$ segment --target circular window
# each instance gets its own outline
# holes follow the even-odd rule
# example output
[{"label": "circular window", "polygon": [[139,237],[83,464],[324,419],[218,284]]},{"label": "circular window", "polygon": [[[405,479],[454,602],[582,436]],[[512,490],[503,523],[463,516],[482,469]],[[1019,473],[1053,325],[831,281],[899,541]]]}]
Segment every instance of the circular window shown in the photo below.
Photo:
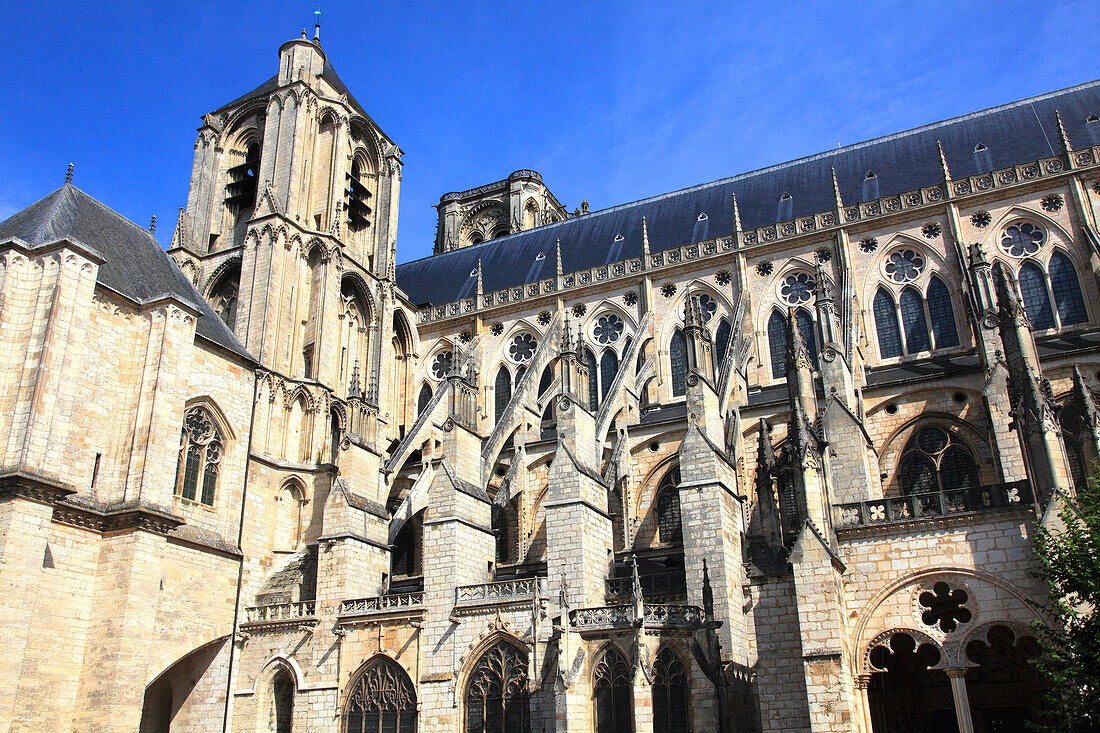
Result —
[{"label": "circular window", "polygon": [[885,265],[885,270],[888,277],[894,281],[900,283],[911,282],[919,277],[924,268],[925,262],[924,257],[914,249],[901,249],[890,254]]},{"label": "circular window", "polygon": [[1022,257],[1035,254],[1042,246],[1045,240],[1045,232],[1041,227],[1029,222],[1013,224],[1006,228],[1001,240],[1001,246],[1009,254],[1016,257]]},{"label": "circular window", "polygon": [[530,333],[522,333],[517,335],[513,338],[508,350],[510,357],[516,362],[525,362],[529,360],[534,353],[538,345],[536,340]]},{"label": "circular window", "polygon": [[439,352],[433,361],[431,368],[433,376],[438,379],[443,379],[450,373],[453,361],[453,351],[446,350]]},{"label": "circular window", "polygon": [[709,322],[717,309],[717,302],[709,295],[704,293],[699,295],[695,298],[699,308],[699,313],[704,323]]},{"label": "circular window", "polygon": [[815,287],[815,282],[809,274],[805,273],[795,273],[786,277],[782,282],[780,289],[781,295],[786,302],[793,305],[804,303],[809,301]]},{"label": "circular window", "polygon": [[596,341],[601,344],[611,344],[618,340],[624,329],[624,323],[619,317],[613,314],[606,314],[599,317],[593,329],[593,335]]}]

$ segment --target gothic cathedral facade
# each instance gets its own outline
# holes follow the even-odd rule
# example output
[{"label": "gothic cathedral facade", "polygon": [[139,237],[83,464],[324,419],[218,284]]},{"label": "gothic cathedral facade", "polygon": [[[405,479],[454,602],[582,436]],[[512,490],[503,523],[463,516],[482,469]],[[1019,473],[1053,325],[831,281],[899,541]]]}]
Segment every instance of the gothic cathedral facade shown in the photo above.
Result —
[{"label": "gothic cathedral facade", "polygon": [[189,190],[167,253],[151,236],[69,182],[0,226],[0,561],[3,730],[471,733],[1020,730],[1042,695],[1035,667],[1045,590],[1033,575],[1032,543],[1100,456],[1100,83],[1087,84],[607,210],[565,209],[534,170],[440,198],[434,255],[398,266],[396,248],[402,152],[341,82],[318,40],[301,37],[280,47],[278,73],[252,92],[202,117]]}]

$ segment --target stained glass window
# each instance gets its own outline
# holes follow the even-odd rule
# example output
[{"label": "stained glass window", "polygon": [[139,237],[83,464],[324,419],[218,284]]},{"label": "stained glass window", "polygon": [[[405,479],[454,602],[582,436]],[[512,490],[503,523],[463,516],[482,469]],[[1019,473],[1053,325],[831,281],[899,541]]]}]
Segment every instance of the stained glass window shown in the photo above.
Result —
[{"label": "stained glass window", "polygon": [[422,387],[419,393],[417,405],[417,416],[420,416],[427,407],[430,402],[433,395],[431,387],[427,382]]},{"label": "stained glass window", "polygon": [[674,467],[667,472],[659,484],[657,494],[657,520],[659,535],[659,541],[663,544],[682,544],[682,527],[681,510],[679,494],[680,472],[679,467]]},{"label": "stained glass window", "polygon": [[931,348],[923,300],[919,292],[910,287],[905,289],[900,295],[900,308],[902,324],[904,329],[907,353],[912,354],[930,350]]},{"label": "stained glass window", "polygon": [[728,348],[731,336],[731,327],[729,321],[723,318],[717,327],[714,340],[715,348],[713,353],[714,363],[714,370],[716,377],[720,380],[722,376],[721,371],[724,357]]},{"label": "stained glass window", "polygon": [[1057,251],[1052,255],[1049,265],[1050,280],[1060,323],[1063,327],[1069,325],[1087,321],[1087,314],[1075,268],[1069,258],[1061,252]]},{"label": "stained glass window", "polygon": [[1043,229],[1029,222],[1023,222],[1007,227],[1002,237],[1001,244],[1005,251],[1016,257],[1022,257],[1037,253],[1044,242],[1045,236]]},{"label": "stained glass window", "polygon": [[818,356],[816,340],[816,331],[813,319],[809,312],[800,308],[795,314],[795,320],[807,350],[811,363],[816,365],[818,360]]},{"label": "stained glass window", "polygon": [[600,391],[601,399],[607,399],[618,369],[618,359],[616,353],[611,349],[606,349],[601,357],[600,366]]},{"label": "stained glass window", "polygon": [[680,396],[686,394],[687,360],[686,344],[682,331],[678,329],[673,333],[670,343],[669,351],[671,372],[672,390],[674,396]]},{"label": "stained glass window", "polygon": [[887,275],[896,282],[901,283],[910,282],[918,278],[924,267],[924,259],[921,254],[912,249],[903,249],[895,251],[889,255],[885,268]]},{"label": "stained glass window", "polygon": [[629,667],[624,657],[616,650],[608,648],[600,658],[594,669],[593,676],[593,689],[595,701],[596,733],[632,733],[632,703],[631,684]]},{"label": "stained glass window", "polygon": [[417,726],[416,693],[407,673],[395,662],[387,658],[380,658],[365,669],[355,682],[346,702],[343,717],[345,733],[415,733]]},{"label": "stained glass window", "polygon": [[584,356],[588,371],[588,385],[589,407],[590,411],[595,411],[598,406],[598,393],[599,377],[597,360],[593,352],[589,349],[585,349]]},{"label": "stained glass window", "polygon": [[708,323],[717,310],[718,303],[708,294],[703,293],[695,296],[696,305],[698,305],[699,313],[703,323]]},{"label": "stained glass window", "polygon": [[511,398],[511,377],[506,367],[501,366],[497,374],[494,384],[495,412],[495,422],[500,420]]},{"label": "stained glass window", "polygon": [[527,733],[530,729],[530,719],[528,707],[527,655],[514,645],[504,641],[499,641],[483,653],[470,675],[465,696],[467,733]]},{"label": "stained glass window", "polygon": [[927,305],[936,348],[945,348],[959,345],[959,339],[950,294],[946,285],[938,277],[932,276],[927,291]]},{"label": "stained glass window", "polygon": [[787,346],[786,341],[786,320],[780,312],[777,310],[772,313],[768,321],[767,330],[772,371],[773,378],[781,378],[785,375]]},{"label": "stained glass window", "polygon": [[223,449],[222,436],[211,415],[204,407],[196,406],[186,410],[181,436],[180,453],[177,472],[176,494],[190,501],[197,501],[208,506],[213,506],[216,492],[217,481]]},{"label": "stained glass window", "polygon": [[971,450],[956,435],[938,427],[926,427],[916,432],[906,444],[898,470],[901,489],[904,494],[919,493],[976,486],[980,483],[980,474]]},{"label": "stained glass window", "polygon": [[666,646],[658,652],[653,665],[653,683],[652,688],[654,733],[688,733],[689,709],[689,701],[688,697],[689,683],[687,671],[679,656]]},{"label": "stained glass window", "polygon": [[1041,269],[1032,262],[1027,262],[1019,269],[1019,285],[1026,312],[1030,319],[1033,330],[1043,330],[1055,328],[1055,321],[1046,286],[1046,279]]},{"label": "stained glass window", "polygon": [[534,336],[528,333],[522,333],[514,336],[510,345],[509,344],[508,352],[512,359],[517,362],[524,362],[530,359],[537,348],[538,343]]},{"label": "stained glass window", "polygon": [[873,303],[873,308],[880,355],[881,358],[891,358],[901,356],[903,352],[896,310],[893,299],[884,288],[880,288],[876,294]]},{"label": "stained glass window", "polygon": [[433,376],[437,379],[444,379],[450,372],[454,356],[452,351],[446,350],[438,353],[434,359],[431,368]]},{"label": "stained glass window", "polygon": [[624,329],[624,323],[617,315],[611,314],[606,314],[599,317],[593,329],[593,334],[597,342],[601,344],[611,344],[618,340]]},{"label": "stained glass window", "polygon": [[796,305],[810,301],[816,284],[813,278],[805,273],[796,273],[786,277],[783,282],[780,288],[780,292],[784,300],[791,305]]}]

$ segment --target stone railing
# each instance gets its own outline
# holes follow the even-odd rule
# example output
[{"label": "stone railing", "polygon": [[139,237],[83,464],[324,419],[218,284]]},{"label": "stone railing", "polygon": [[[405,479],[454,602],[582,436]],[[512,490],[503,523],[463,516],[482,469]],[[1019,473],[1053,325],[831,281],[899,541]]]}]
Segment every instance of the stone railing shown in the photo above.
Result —
[{"label": "stone railing", "polygon": [[422,307],[419,312],[420,322],[433,322],[456,317],[467,317],[469,313],[510,303],[547,297],[558,292],[622,278],[636,278],[638,272],[671,266],[728,252],[739,247],[754,247],[805,235],[817,236],[826,231],[864,221],[887,217],[909,210],[943,205],[948,199],[984,194],[992,190],[1028,183],[1046,177],[1061,175],[1071,170],[1095,167],[1100,161],[1100,145],[1063,155],[1059,155],[950,181],[940,181],[928,186],[856,204],[847,205],[841,210],[826,211],[705,241],[675,246],[649,254],[646,260],[636,257],[511,287],[458,301]]},{"label": "stone railing", "polygon": [[246,608],[246,623],[266,623],[312,619],[315,614],[315,601],[304,601],[272,604],[250,607]]},{"label": "stone railing", "polygon": [[1029,481],[1020,481],[977,487],[967,487],[852,503],[834,505],[836,528],[842,529],[865,526],[917,521],[930,518],[951,516],[1016,507],[1029,507],[1034,499]]},{"label": "stone railing", "polygon": [[345,600],[341,602],[340,611],[340,616],[365,615],[398,612],[408,610],[421,610],[423,606],[423,593],[419,592],[395,594],[366,598]]},{"label": "stone railing", "polygon": [[[694,629],[702,627],[705,621],[703,610],[695,606],[654,604],[645,603],[644,628],[675,628]],[[630,605],[622,605],[577,609],[570,612],[570,620],[573,626],[582,631],[604,629],[628,628],[633,624],[633,611]]]},{"label": "stone railing", "polygon": [[[680,600],[686,598],[686,577],[683,571],[642,575],[639,577],[642,587],[643,595],[646,599],[659,600]],[[632,578],[630,576],[606,579],[606,596],[609,601],[626,599],[630,597],[632,590]]]},{"label": "stone railing", "polygon": [[456,605],[474,605],[502,603],[529,600],[537,592],[540,597],[545,596],[546,592],[545,578],[533,577],[457,587],[455,591]]}]

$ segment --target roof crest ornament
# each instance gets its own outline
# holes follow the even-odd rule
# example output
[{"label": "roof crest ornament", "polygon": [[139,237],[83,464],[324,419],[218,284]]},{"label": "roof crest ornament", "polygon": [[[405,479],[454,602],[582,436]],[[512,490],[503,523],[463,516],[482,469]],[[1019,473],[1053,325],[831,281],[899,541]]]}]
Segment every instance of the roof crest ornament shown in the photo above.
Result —
[{"label": "roof crest ornament", "polygon": [[742,232],[742,226],[736,194],[737,193],[731,192],[732,207],[734,228],[734,232]]},{"label": "roof crest ornament", "polygon": [[1056,110],[1056,120],[1059,133],[1063,148],[1063,153],[1067,154],[1072,152],[1073,150],[1072,146],[1069,140],[1060,115],[1060,111]]},{"label": "roof crest ornament", "polygon": [[151,236],[155,236],[156,228],[156,220],[157,218],[155,214],[153,214],[150,223],[149,228],[149,232]]},{"label": "roof crest ornament", "polygon": [[320,34],[320,19],[322,12],[319,6],[318,8],[314,13],[316,22],[315,27],[315,32],[314,36],[312,40],[320,46],[319,32]]},{"label": "roof crest ornament", "polygon": [[67,167],[67,171],[65,177],[64,182],[70,184],[72,183],[74,164],[70,162]]},{"label": "roof crest ornament", "polygon": [[642,221],[642,244],[643,256],[647,257],[650,253],[650,247],[646,217],[643,214]]},{"label": "roof crest ornament", "polygon": [[482,260],[479,256],[476,272],[476,294],[479,296],[483,295],[483,275]]},{"label": "roof crest ornament", "polygon": [[937,147],[941,168],[945,181],[950,181],[951,179],[949,168],[945,155],[941,141],[937,139]]},{"label": "roof crest ornament", "polygon": [[560,276],[563,275],[563,264],[561,251],[560,238],[557,238],[556,243],[556,275]]},{"label": "roof crest ornament", "polygon": [[840,191],[837,177],[835,167],[830,167],[834,199],[835,205],[838,210],[843,209],[843,203]]}]

